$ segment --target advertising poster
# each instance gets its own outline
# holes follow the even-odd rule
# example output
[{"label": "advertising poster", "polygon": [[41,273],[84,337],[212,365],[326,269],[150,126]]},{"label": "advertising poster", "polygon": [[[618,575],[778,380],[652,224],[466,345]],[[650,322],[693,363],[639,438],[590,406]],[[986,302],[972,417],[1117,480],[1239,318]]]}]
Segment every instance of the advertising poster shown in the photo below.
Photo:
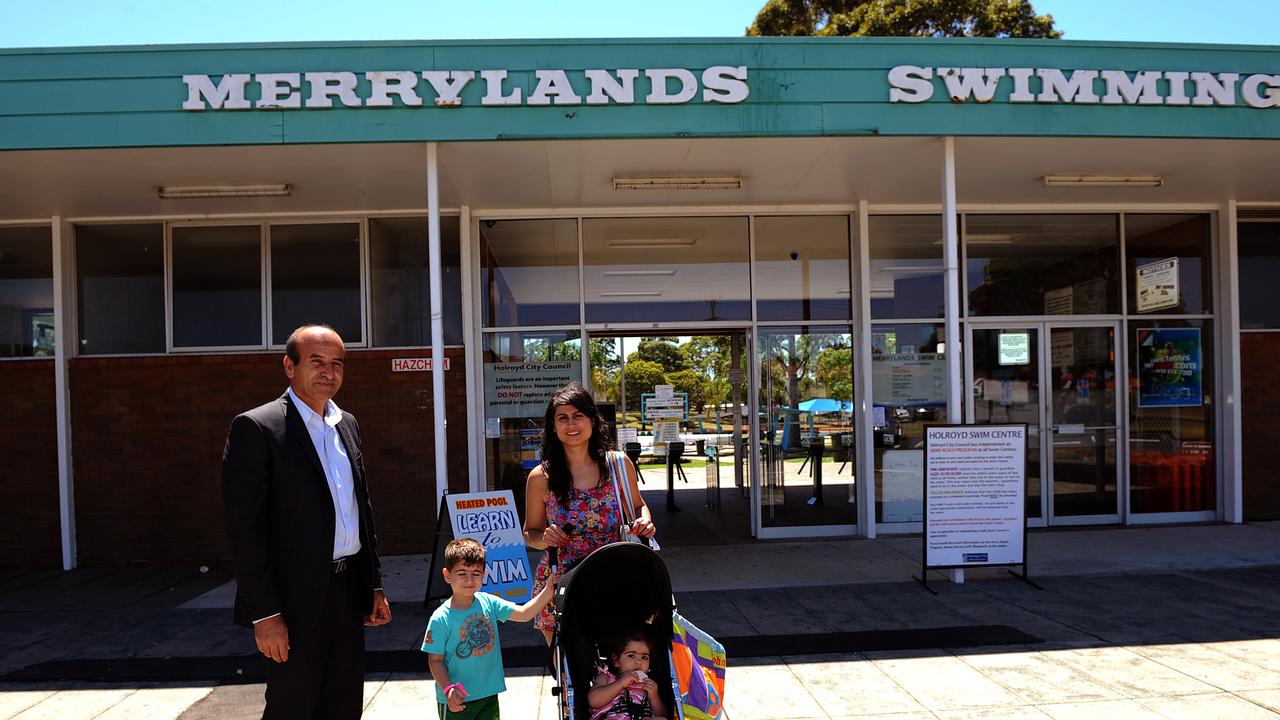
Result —
[{"label": "advertising poster", "polygon": [[484,369],[486,418],[520,418],[543,417],[550,394],[571,382],[581,381],[581,362],[576,361],[561,361],[510,363],[486,363]]},{"label": "advertising poster", "polygon": [[924,567],[929,568],[1025,564],[1025,512],[1027,425],[998,425],[937,426],[925,428],[925,500]]},{"label": "advertising poster", "polygon": [[486,550],[486,570],[482,590],[517,603],[527,602],[531,598],[532,574],[513,494],[509,489],[495,492],[445,495],[445,499],[455,538],[470,537],[484,545]]},{"label": "advertising poster", "polygon": [[1138,407],[1197,407],[1203,404],[1202,382],[1201,337],[1199,328],[1137,329],[1139,397]]}]

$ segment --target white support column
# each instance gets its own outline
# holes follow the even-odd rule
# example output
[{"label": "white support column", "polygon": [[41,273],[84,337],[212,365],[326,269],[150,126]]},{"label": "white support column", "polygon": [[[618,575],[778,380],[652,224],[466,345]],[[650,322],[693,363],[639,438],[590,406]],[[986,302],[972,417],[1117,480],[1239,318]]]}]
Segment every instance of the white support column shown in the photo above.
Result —
[{"label": "white support column", "polygon": [[433,514],[437,511],[448,487],[447,442],[445,408],[445,348],[443,336],[443,278],[441,254],[438,155],[437,143],[427,143],[427,181],[428,203],[431,343],[434,423],[433,422],[436,478],[436,503],[432,510]]},{"label": "white support column", "polygon": [[[944,339],[946,346],[945,358],[948,377],[948,423],[956,424],[962,423],[961,393],[963,380],[961,365],[961,341],[959,329],[960,308],[959,303],[959,245],[957,215],[954,137],[944,137],[944,155],[942,185],[942,215],[943,227],[945,314]],[[958,584],[964,582],[964,570],[956,569],[949,572],[951,581]]]},{"label": "white support column", "polygon": [[1222,428],[1218,435],[1223,472],[1220,515],[1224,522],[1243,523],[1242,419],[1240,402],[1243,393],[1241,374],[1241,346],[1238,281],[1238,265],[1237,204],[1235,200],[1227,200],[1219,214],[1217,266],[1217,336],[1221,338],[1219,358],[1222,390],[1217,395],[1223,399],[1221,416]]},{"label": "white support column", "polygon": [[856,294],[854,304],[858,339],[854,346],[859,349],[854,378],[855,385],[858,389],[856,396],[861,399],[858,416],[862,419],[858,441],[851,450],[857,452],[855,465],[861,488],[858,498],[859,507],[858,518],[859,529],[866,538],[876,538],[875,506],[876,488],[874,466],[874,404],[872,374],[872,334],[870,304],[869,218],[867,201],[861,200],[858,205],[856,220],[854,282],[851,286]]},{"label": "white support column", "polygon": [[484,461],[484,418],[482,412],[477,412],[474,398],[483,393],[481,381],[474,370],[478,365],[479,342],[477,336],[474,341],[472,330],[475,326],[478,304],[472,301],[475,296],[472,266],[475,255],[472,251],[473,231],[470,207],[464,204],[460,211],[459,226],[461,284],[461,297],[454,299],[461,302],[462,326],[464,330],[464,367],[459,369],[466,375],[467,398],[472,401],[466,405],[468,434],[468,488],[472,493],[486,490],[483,479],[484,475],[480,470]]},{"label": "white support column", "polygon": [[75,514],[68,370],[69,358],[74,355],[76,333],[73,312],[75,305],[72,292],[74,272],[71,256],[70,229],[59,216],[54,216],[51,224],[54,296],[55,352],[54,358],[57,450],[59,485],[59,508],[61,527],[62,566],[64,570],[73,570],[77,565]]}]

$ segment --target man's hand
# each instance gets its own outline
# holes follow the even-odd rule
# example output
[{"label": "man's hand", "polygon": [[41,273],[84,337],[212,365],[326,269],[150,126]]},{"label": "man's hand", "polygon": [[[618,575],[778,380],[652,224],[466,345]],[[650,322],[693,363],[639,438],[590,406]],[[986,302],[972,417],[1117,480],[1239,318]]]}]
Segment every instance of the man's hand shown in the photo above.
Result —
[{"label": "man's hand", "polygon": [[282,615],[278,615],[256,623],[253,627],[256,645],[260,652],[272,661],[283,663],[287,661],[289,649],[288,630]]},{"label": "man's hand", "polygon": [[374,627],[387,624],[391,622],[392,616],[388,601],[383,590],[375,590],[372,611],[364,620],[364,625],[370,627]]}]

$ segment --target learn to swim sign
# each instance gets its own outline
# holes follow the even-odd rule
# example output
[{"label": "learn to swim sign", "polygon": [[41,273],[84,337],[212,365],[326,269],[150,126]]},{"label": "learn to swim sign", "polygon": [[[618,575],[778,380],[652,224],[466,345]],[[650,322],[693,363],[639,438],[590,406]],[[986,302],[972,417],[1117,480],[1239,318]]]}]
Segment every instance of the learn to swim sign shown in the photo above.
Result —
[{"label": "learn to swim sign", "polygon": [[927,427],[925,431],[925,515],[923,564],[925,568],[956,568],[998,565],[1025,565],[1026,551],[1025,545],[1027,425],[956,425]]},{"label": "learn to swim sign", "polygon": [[525,602],[531,597],[532,579],[527,552],[512,490],[493,492],[444,495],[455,538],[470,537],[484,545],[486,550],[486,570],[482,590],[517,603]]}]

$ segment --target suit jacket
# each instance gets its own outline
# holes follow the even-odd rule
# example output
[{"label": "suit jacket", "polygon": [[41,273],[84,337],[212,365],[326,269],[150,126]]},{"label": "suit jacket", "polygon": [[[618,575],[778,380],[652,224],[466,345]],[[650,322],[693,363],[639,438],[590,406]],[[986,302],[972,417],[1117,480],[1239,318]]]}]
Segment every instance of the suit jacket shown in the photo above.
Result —
[{"label": "suit jacket", "polygon": [[[242,625],[281,612],[292,636],[300,637],[316,627],[332,573],[336,511],[322,465],[303,420],[287,393],[278,399],[237,416],[232,422],[223,455],[222,489],[237,588],[234,621]],[[356,574],[360,608],[367,614],[372,607],[374,589],[381,586],[381,567],[356,418],[345,411],[336,428],[350,458],[362,548],[345,572]]]}]

